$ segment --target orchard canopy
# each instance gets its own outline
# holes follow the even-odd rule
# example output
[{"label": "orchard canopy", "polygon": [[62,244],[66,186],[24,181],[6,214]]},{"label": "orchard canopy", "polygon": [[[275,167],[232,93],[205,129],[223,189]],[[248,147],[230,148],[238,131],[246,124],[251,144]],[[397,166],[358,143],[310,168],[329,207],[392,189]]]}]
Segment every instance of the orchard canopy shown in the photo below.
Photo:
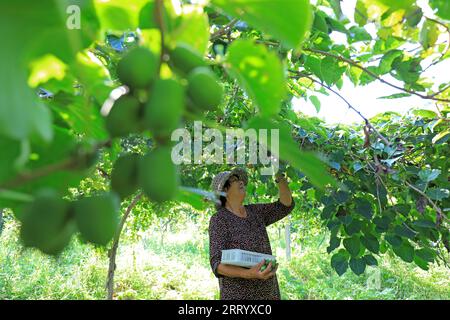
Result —
[{"label": "orchard canopy", "polygon": [[[181,127],[192,133],[197,120],[206,129],[278,129],[280,169],[287,174],[294,197],[302,212],[314,212],[320,217],[324,231],[330,234],[328,251],[333,269],[340,275],[348,270],[360,275],[389,250],[405,261],[426,270],[433,263],[448,264],[449,240],[449,143],[450,81],[438,82],[425,74],[429,69],[448,77],[450,50],[450,2],[446,0],[213,0],[209,1],[119,0],[18,0],[0,2],[0,30],[2,42],[0,53],[0,208],[9,208],[21,225],[20,233],[23,244],[53,255],[59,254],[76,234],[94,244],[107,246],[123,225],[119,220],[130,210],[120,210],[141,202],[163,214],[176,203],[187,203],[196,209],[211,212],[214,206],[210,185],[213,176],[231,165],[190,160],[176,165],[171,159],[171,132]],[[352,97],[341,94],[344,79],[356,87],[378,82],[397,93],[382,98],[392,111],[368,118],[360,106],[352,104]],[[353,125],[330,125],[318,118],[302,114],[302,103],[312,102],[317,109],[327,112],[336,106],[321,104],[320,96],[330,95],[360,116],[360,122]],[[247,201],[268,201],[278,194],[273,178],[260,174],[261,164],[246,164],[251,180],[247,190]],[[404,114],[396,112],[397,99],[417,96],[423,104]],[[345,2],[354,4],[351,14],[342,8]],[[238,144],[226,144],[226,150],[237,150]],[[293,100],[300,101],[298,109],[293,107]]]}]

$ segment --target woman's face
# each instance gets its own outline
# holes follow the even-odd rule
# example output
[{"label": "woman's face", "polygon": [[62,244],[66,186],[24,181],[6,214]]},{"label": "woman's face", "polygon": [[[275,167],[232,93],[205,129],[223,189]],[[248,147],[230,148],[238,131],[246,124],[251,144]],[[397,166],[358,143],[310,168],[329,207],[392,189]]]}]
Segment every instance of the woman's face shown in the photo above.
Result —
[{"label": "woman's face", "polygon": [[227,190],[227,198],[231,199],[236,198],[244,200],[246,193],[245,186],[243,181],[239,180],[238,176],[234,175],[228,179],[230,185],[228,189]]}]

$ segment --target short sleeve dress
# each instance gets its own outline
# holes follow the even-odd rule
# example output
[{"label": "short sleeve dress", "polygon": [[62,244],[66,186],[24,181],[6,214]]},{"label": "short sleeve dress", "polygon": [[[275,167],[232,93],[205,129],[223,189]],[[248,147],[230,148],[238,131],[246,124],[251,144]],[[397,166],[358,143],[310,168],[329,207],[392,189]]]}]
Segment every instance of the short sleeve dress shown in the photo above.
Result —
[{"label": "short sleeve dress", "polygon": [[211,217],[209,226],[210,252],[210,262],[213,273],[219,279],[220,299],[225,300],[280,300],[280,293],[276,275],[267,280],[235,278],[230,277],[226,277],[217,273],[217,268],[221,260],[221,251],[228,249],[239,249],[257,252],[272,255],[272,252],[266,227],[285,217],[293,210],[295,203],[293,199],[290,206],[286,206],[278,200],[272,203],[262,204],[253,204],[245,205],[247,216],[246,218],[239,217],[224,207],[219,208],[215,214]]}]

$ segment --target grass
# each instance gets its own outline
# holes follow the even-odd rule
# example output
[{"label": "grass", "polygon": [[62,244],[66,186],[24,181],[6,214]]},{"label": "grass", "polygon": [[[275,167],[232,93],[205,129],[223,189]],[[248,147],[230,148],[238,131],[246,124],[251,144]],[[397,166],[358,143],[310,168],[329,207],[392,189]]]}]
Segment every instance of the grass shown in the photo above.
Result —
[{"label": "grass", "polygon": [[[379,262],[379,268],[371,268],[363,275],[357,276],[349,272],[340,277],[331,269],[324,245],[319,243],[322,237],[315,237],[303,243],[301,248],[293,245],[291,261],[287,261],[284,256],[284,243],[271,232],[272,246],[280,264],[277,274],[283,299],[450,299],[450,271],[444,267],[435,265],[427,272],[386,255]],[[207,234],[199,234],[196,225],[188,225],[187,229],[165,236],[163,246],[160,241],[160,234],[154,230],[147,232],[143,239],[137,243],[123,242],[119,249],[115,281],[115,299],[218,299],[218,284],[209,267],[208,244]],[[9,223],[0,238],[0,299],[105,299],[105,282],[108,263],[105,251],[83,243],[74,238],[69,247],[57,258],[48,257],[33,249],[23,249],[17,237],[18,230],[17,225]],[[373,279],[379,279],[378,286],[368,286]]]}]

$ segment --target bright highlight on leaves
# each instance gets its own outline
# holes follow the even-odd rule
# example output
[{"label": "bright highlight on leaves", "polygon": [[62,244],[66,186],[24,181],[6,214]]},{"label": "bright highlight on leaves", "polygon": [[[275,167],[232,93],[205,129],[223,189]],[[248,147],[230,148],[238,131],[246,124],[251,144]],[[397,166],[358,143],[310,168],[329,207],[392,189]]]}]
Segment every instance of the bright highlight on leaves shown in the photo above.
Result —
[{"label": "bright highlight on leaves", "polygon": [[268,0],[255,0],[251,1],[243,0],[212,0],[212,3],[229,14],[237,18],[244,20],[253,26],[275,37],[281,41],[283,45],[289,48],[296,48],[300,45],[311,26],[313,19],[313,15],[309,0],[280,0],[276,1]]},{"label": "bright highlight on leaves", "polygon": [[275,115],[279,112],[281,100],[285,98],[286,92],[284,71],[281,62],[276,54],[270,51],[263,45],[256,44],[249,40],[237,40],[229,47],[229,51],[227,57],[228,68],[233,77],[237,79],[240,84],[258,107],[261,114],[265,116]]}]

